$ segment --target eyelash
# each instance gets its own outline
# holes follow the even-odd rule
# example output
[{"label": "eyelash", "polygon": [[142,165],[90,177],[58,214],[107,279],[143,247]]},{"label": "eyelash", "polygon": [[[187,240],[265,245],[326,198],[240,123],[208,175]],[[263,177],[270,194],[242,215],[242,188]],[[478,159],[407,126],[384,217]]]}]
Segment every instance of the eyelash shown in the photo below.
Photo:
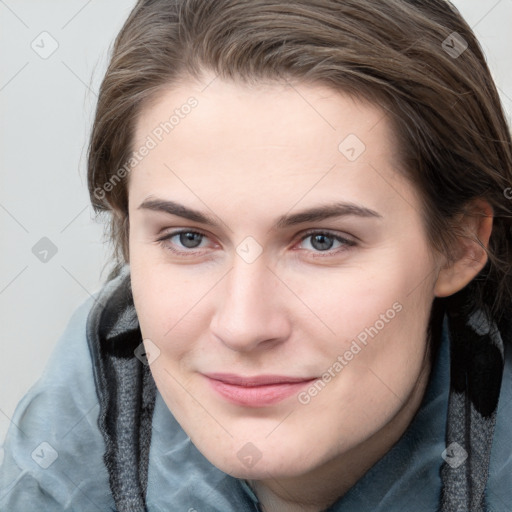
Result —
[{"label": "eyelash", "polygon": [[[333,239],[344,245],[336,249],[330,249],[323,251],[309,251],[314,253],[313,257],[324,257],[333,256],[348,250],[348,249],[357,245],[355,241],[337,235],[327,230],[309,230],[303,234],[299,240],[301,242],[315,235],[323,235]],[[207,239],[207,235],[199,231],[188,229],[183,229],[169,233],[158,239],[155,241],[166,249],[178,255],[188,256],[191,255],[199,255],[196,249],[183,250],[179,250],[175,248],[169,243],[170,239],[184,233],[190,233],[198,235]]]}]

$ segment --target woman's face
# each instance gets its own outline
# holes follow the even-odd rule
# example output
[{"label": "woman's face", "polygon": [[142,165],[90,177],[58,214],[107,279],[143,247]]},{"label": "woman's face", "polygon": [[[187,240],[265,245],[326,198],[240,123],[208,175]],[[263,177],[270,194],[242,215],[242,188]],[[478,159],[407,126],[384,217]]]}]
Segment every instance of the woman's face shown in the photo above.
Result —
[{"label": "woman's face", "polygon": [[129,175],[129,250],[134,300],[156,385],[168,407],[199,450],[218,468],[239,478],[288,477],[301,475],[334,461],[383,432],[405,415],[409,420],[425,389],[426,331],[438,266],[429,248],[421,216],[419,195],[397,170],[397,147],[385,111],[318,85],[239,85],[210,77],[202,84],[191,82],[166,92],[143,110],[137,124],[134,145],[141,157]]}]

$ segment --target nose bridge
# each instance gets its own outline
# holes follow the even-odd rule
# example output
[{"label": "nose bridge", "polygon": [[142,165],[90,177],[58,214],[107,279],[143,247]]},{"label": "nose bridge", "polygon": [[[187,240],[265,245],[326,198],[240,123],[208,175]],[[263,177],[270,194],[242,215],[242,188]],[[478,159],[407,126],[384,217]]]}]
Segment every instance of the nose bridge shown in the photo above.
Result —
[{"label": "nose bridge", "polygon": [[247,263],[241,258],[236,257],[231,271],[227,277],[226,290],[224,305],[225,309],[238,314],[238,319],[247,321],[259,315],[264,314],[265,304],[265,299],[268,300],[271,284],[269,281],[274,277],[267,267],[262,257],[251,263]]},{"label": "nose bridge", "polygon": [[237,256],[222,288],[222,296],[218,302],[212,327],[213,332],[224,344],[235,350],[250,350],[264,341],[277,340],[286,335],[286,320],[282,309],[279,304],[279,295],[276,289],[276,278],[268,268],[263,258],[259,258],[255,261],[248,263]]}]

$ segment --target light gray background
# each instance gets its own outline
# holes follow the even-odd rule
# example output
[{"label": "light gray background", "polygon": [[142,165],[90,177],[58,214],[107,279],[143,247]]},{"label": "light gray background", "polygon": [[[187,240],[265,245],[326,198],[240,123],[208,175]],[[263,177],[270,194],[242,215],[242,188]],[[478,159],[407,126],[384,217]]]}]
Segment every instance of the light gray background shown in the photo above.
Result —
[{"label": "light gray background", "polygon": [[[86,145],[98,88],[105,69],[110,45],[135,2],[115,0],[0,0],[0,248],[0,344],[0,442],[4,437],[16,404],[40,375],[51,351],[75,308],[99,288],[106,275],[103,271],[109,252],[102,242],[102,225],[96,222],[88,201],[85,170]],[[455,4],[476,32],[485,51],[510,119],[512,111],[512,0],[456,0]],[[33,246],[43,237],[50,238],[58,252],[46,262],[40,261],[32,252]],[[31,45],[44,57],[57,43],[59,47],[48,58],[42,58]]]}]

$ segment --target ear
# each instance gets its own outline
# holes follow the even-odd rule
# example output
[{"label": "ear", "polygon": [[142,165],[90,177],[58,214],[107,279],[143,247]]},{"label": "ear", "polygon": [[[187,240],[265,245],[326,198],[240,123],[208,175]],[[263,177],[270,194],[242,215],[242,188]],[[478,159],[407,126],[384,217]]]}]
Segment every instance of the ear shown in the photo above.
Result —
[{"label": "ear", "polygon": [[460,229],[460,233],[457,237],[456,246],[452,256],[441,269],[435,284],[434,292],[436,297],[445,297],[454,294],[471,282],[487,263],[488,258],[486,250],[488,246],[493,224],[493,211],[491,205],[486,201],[479,198],[469,203],[465,211],[459,218],[457,224]]}]

